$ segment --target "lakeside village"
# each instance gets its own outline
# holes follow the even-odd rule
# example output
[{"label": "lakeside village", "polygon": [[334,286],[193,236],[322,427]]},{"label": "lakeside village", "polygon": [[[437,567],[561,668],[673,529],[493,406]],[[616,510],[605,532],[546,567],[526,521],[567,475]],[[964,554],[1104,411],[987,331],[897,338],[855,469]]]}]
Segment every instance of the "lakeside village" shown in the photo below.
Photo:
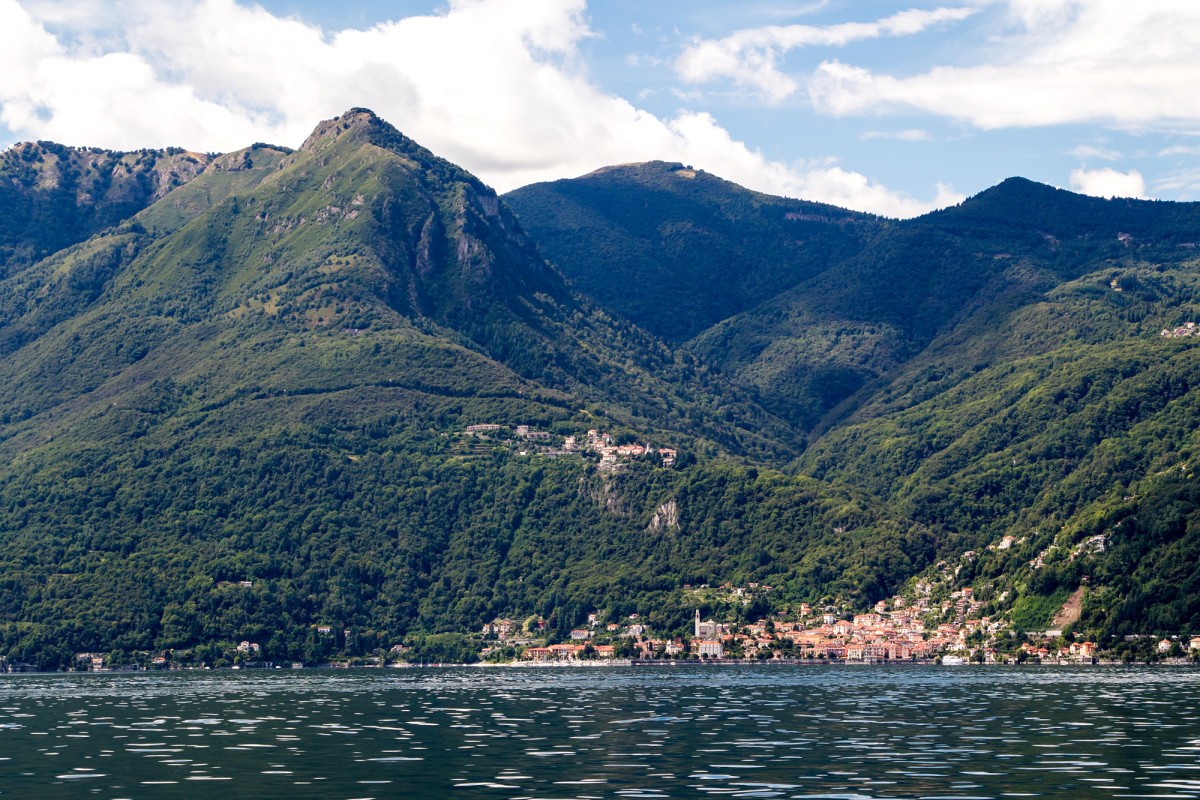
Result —
[{"label": "lakeside village", "polygon": [[[978,613],[988,606],[976,599],[968,586],[945,594],[945,583],[935,580],[917,580],[914,599],[897,596],[878,602],[870,612],[852,614],[836,600],[818,608],[806,603],[792,604],[753,622],[725,622],[703,619],[698,607],[688,634],[658,636],[637,613],[610,621],[602,611],[587,614],[584,626],[568,630],[553,630],[553,622],[534,615],[522,621],[498,617],[474,635],[448,634],[461,646],[454,664],[519,667],[654,666],[689,664],[969,664],[1117,664],[1134,662],[1106,656],[1093,641],[1066,641],[1060,630],[1029,632],[1018,641],[1006,621]],[[362,658],[337,658],[320,664],[272,663],[258,643],[243,640],[216,662],[217,668],[274,669],[431,666],[452,664],[409,640]],[[77,653],[75,670],[97,672],[211,668],[187,650],[125,654],[118,664],[106,653]],[[743,587],[727,583],[721,586],[682,587],[684,597],[699,606],[720,608],[725,618],[738,618],[738,609],[766,607],[774,587],[753,583]],[[1150,648],[1151,659],[1168,665],[1200,662],[1200,636],[1163,638]],[[314,626],[317,636],[335,643],[350,633],[333,624]],[[34,665],[0,662],[0,672],[34,672]],[[947,576],[954,572],[944,560],[936,567]],[[1012,537],[1005,537],[999,548],[1012,547]]]}]

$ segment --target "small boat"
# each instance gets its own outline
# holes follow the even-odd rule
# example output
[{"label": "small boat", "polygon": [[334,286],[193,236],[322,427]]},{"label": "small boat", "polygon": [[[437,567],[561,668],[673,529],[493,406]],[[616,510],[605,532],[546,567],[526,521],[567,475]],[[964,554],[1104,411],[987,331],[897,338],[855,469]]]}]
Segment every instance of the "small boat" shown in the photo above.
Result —
[{"label": "small boat", "polygon": [[944,656],[942,660],[942,665],[953,666],[958,666],[966,663],[965,659],[960,656],[948,655],[950,656]]}]

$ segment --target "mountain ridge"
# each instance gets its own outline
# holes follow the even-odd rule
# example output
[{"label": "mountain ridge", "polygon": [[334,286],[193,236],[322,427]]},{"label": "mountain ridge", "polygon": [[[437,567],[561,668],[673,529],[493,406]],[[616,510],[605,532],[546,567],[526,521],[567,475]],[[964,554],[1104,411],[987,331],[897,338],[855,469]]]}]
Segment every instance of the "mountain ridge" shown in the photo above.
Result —
[{"label": "mountain ridge", "polygon": [[[1200,610],[1135,570],[1130,552],[1154,564],[1194,546],[1187,466],[1200,435],[1188,411],[1200,396],[1191,339],[1159,337],[1200,310],[1192,241],[1197,206],[1102,202],[1011,179],[951,209],[903,222],[752,192],[678,163],[625,165],[499,198],[476,177],[431,153],[364,108],[321,122],[298,151],[261,144],[219,156],[157,198],[139,195],[112,226],[88,216],[57,239],[39,234],[37,203],[21,205],[0,298],[0,646],[10,657],[63,666],[80,650],[214,647],[221,642],[261,639],[272,657],[315,663],[332,652],[315,627],[336,622],[351,655],[419,633],[474,630],[497,615],[578,618],[590,607],[643,615],[660,631],[679,629],[691,619],[683,585],[751,581],[775,586],[777,602],[862,607],[898,593],[938,563],[1017,532],[1064,551],[1128,518],[1112,552],[1037,568],[985,560],[960,574],[1002,615],[1031,624],[1024,608],[1088,577],[1080,629],[1095,634],[1200,621]],[[611,453],[567,447],[594,431],[614,441]],[[44,201],[74,221],[75,200],[59,194]],[[1135,576],[1146,591],[1140,606],[1113,600],[1133,594]]]}]

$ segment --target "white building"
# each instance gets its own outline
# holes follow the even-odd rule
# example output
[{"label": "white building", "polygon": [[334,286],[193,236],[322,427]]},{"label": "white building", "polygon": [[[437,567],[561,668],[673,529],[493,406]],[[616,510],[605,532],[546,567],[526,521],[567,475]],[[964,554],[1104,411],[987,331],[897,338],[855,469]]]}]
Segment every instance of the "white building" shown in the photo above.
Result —
[{"label": "white building", "polygon": [[700,618],[700,613],[698,609],[695,612],[694,633],[694,637],[698,639],[715,637],[719,632],[719,624],[711,620],[702,622]]}]

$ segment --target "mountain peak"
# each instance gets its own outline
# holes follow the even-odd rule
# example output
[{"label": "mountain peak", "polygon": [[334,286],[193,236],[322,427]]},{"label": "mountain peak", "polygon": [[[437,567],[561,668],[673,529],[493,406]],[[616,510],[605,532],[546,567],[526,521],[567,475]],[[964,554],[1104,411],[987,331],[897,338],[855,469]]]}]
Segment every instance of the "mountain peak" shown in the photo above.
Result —
[{"label": "mountain peak", "polygon": [[356,107],[350,109],[341,115],[319,123],[303,144],[301,150],[308,152],[316,152],[328,144],[346,137],[359,138],[366,132],[381,128],[393,128],[388,123],[366,108]]},{"label": "mountain peak", "polygon": [[433,176],[441,183],[460,182],[465,183],[486,194],[494,194],[478,178],[459,166],[441,158],[403,133],[393,125],[366,108],[354,107],[341,115],[319,123],[300,148],[301,152],[318,153],[338,143],[349,141],[369,144],[390,152],[418,165],[419,169]]}]

